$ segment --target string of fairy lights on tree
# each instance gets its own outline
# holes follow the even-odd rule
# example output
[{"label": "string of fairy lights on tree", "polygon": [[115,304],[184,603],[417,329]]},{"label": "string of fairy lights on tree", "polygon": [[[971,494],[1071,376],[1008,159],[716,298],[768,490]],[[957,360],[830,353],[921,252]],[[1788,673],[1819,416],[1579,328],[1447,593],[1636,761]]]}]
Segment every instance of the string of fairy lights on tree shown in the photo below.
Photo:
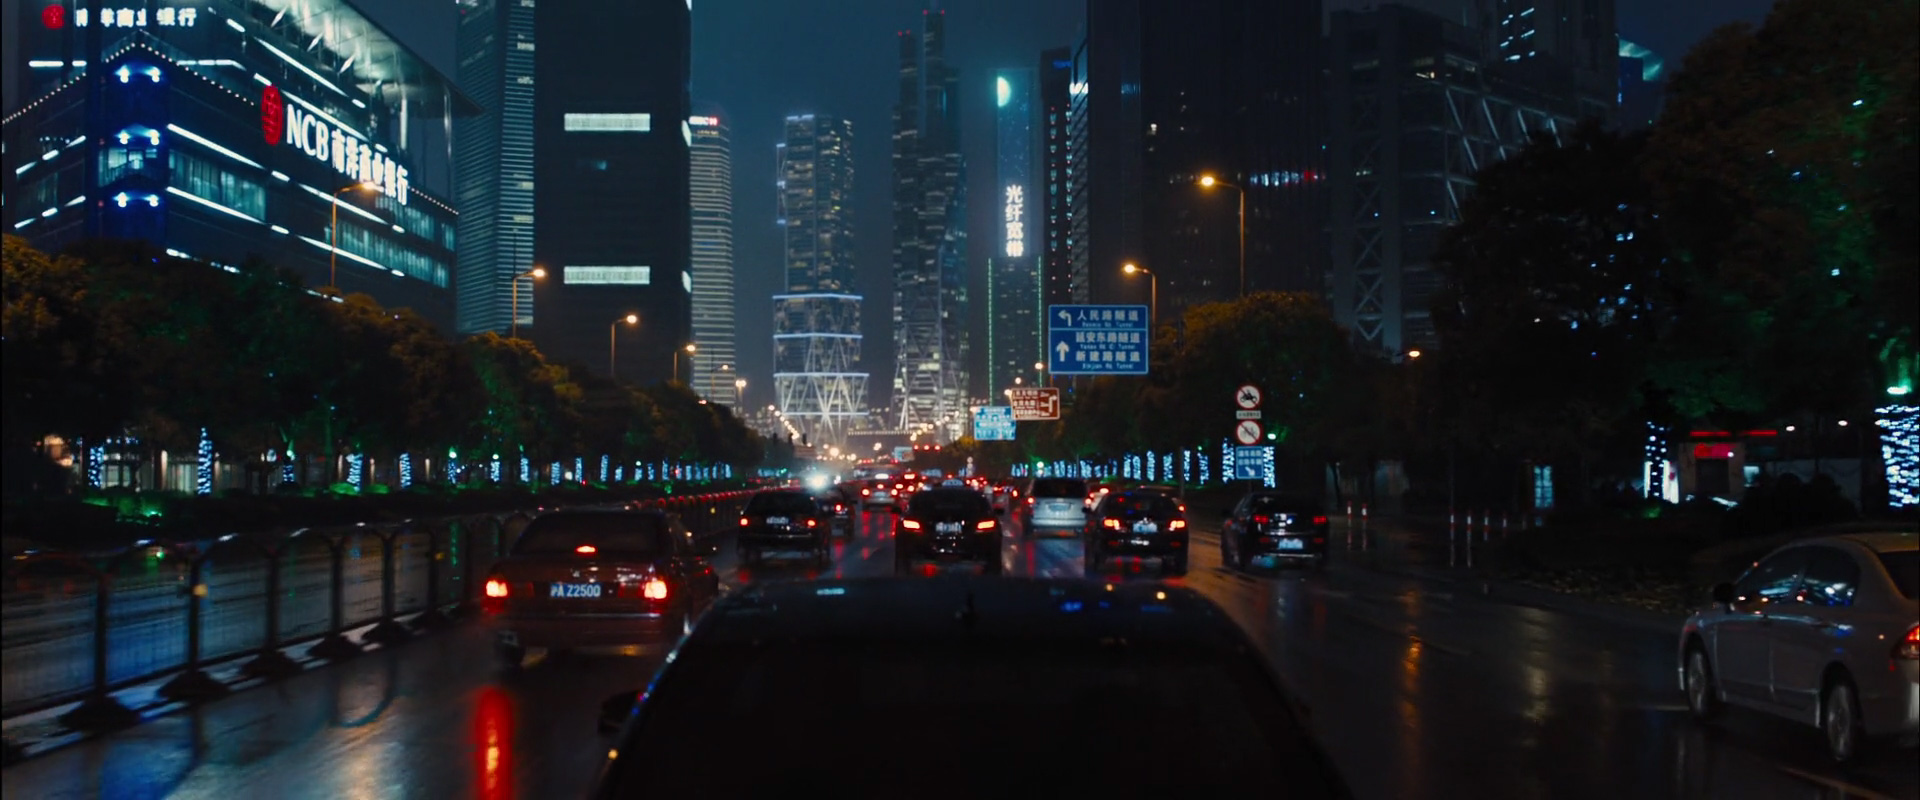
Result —
[{"label": "string of fairy lights on tree", "polygon": [[1920,505],[1920,406],[1897,404],[1877,408],[1875,425],[1881,429],[1881,446],[1888,489],[1889,506],[1902,509]]},{"label": "string of fairy lights on tree", "polygon": [[213,481],[215,454],[209,431],[203,426],[200,430],[196,454],[197,460],[195,472],[196,495],[210,495],[213,490]]},{"label": "string of fairy lights on tree", "polygon": [[399,482],[400,488],[405,489],[411,487],[413,480],[412,462],[410,453],[401,453],[398,462]]}]

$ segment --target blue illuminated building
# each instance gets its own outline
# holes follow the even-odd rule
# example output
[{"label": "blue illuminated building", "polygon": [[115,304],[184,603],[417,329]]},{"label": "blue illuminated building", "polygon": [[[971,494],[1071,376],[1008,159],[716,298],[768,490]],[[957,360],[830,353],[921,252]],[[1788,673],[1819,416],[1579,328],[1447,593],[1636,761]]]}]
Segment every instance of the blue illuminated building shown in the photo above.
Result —
[{"label": "blue illuminated building", "polygon": [[337,286],[342,294],[364,293],[391,307],[409,307],[451,330],[456,211],[445,196],[449,120],[478,110],[442,75],[344,0],[105,0],[97,4],[21,3],[21,61],[4,67],[27,72],[25,102],[4,118],[1,230],[25,237],[41,249],[56,250],[86,238],[142,239],[175,255],[228,265],[257,256],[299,275],[309,287]]}]

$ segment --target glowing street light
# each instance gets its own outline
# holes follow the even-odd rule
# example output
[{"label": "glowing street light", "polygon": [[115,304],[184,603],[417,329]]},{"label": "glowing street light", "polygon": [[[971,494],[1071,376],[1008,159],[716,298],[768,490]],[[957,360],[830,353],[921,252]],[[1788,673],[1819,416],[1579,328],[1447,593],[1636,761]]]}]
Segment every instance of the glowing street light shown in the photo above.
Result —
[{"label": "glowing street light", "polygon": [[1123,264],[1123,272],[1130,275],[1138,273],[1147,275],[1150,279],[1150,327],[1157,325],[1157,274],[1132,262]]},{"label": "glowing street light", "polygon": [[609,332],[609,379],[615,377],[617,369],[616,365],[617,329],[620,324],[637,325],[640,317],[635,313],[629,313],[610,323]]},{"label": "glowing street light", "polygon": [[538,279],[546,277],[547,271],[543,268],[536,266],[531,269],[517,275],[510,281],[511,293],[511,309],[510,338],[517,338],[518,316],[518,290],[519,282],[524,279]]},{"label": "glowing street light", "polygon": [[1214,175],[1204,175],[1197,181],[1201,187],[1209,189],[1218,186],[1235,190],[1238,194],[1239,286],[1239,293],[1243,298],[1246,294],[1245,247],[1246,232],[1245,213],[1246,192],[1242,187],[1219,180]]},{"label": "glowing street light", "polygon": [[337,282],[338,225],[338,212],[341,201],[337,198],[346,192],[356,189],[371,191],[377,191],[380,186],[370,181],[363,181],[354,183],[336,190],[331,197],[330,256],[330,275],[329,286],[336,294],[340,294]]}]

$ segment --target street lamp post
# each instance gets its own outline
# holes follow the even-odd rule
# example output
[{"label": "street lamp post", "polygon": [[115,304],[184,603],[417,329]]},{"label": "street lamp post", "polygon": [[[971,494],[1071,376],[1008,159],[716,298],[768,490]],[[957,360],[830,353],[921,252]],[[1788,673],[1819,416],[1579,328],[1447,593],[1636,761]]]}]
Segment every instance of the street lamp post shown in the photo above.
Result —
[{"label": "street lamp post", "polygon": [[734,388],[736,389],[735,402],[736,407],[744,407],[744,392],[747,385],[746,379],[737,377],[734,381]]},{"label": "street lamp post", "polygon": [[635,313],[628,313],[609,324],[609,379],[615,378],[617,371],[617,326],[622,323],[633,325],[638,324],[639,316]]},{"label": "street lamp post", "polygon": [[1123,265],[1123,272],[1130,274],[1139,273],[1147,275],[1150,279],[1150,327],[1157,326],[1157,274],[1150,270],[1130,262]]},{"label": "street lamp post", "polygon": [[329,286],[336,294],[340,293],[337,281],[338,226],[338,212],[341,201],[337,200],[340,195],[355,189],[374,190],[379,187],[370,181],[354,183],[336,190],[330,199],[331,211],[330,236],[330,273]]},{"label": "street lamp post", "polygon": [[[692,361],[692,356],[698,351],[695,343],[687,343],[683,349],[689,356],[689,364],[690,372],[693,368]],[[673,361],[673,378],[674,382],[678,383],[678,375],[679,355],[676,351]]]},{"label": "street lamp post", "polygon": [[510,338],[517,339],[518,316],[518,284],[521,279],[538,279],[546,276],[545,268],[535,267],[527,271],[519,274],[510,280],[511,290],[511,307]]},{"label": "street lamp post", "polygon": [[1246,228],[1245,223],[1245,210],[1246,192],[1242,187],[1219,180],[1212,175],[1200,177],[1199,183],[1202,187],[1209,188],[1217,186],[1233,189],[1238,193],[1238,257],[1239,279],[1239,296],[1246,296],[1246,285],[1245,258],[1246,254],[1245,239]]}]

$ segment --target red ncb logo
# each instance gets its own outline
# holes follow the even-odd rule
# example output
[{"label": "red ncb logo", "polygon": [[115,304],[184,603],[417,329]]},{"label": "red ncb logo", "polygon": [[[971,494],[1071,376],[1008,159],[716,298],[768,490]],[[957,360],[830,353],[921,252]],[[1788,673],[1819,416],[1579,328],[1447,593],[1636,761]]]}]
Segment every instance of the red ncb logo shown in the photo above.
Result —
[{"label": "red ncb logo", "polygon": [[270,144],[278,144],[284,132],[285,119],[284,112],[284,101],[281,91],[275,86],[266,86],[262,93],[260,106],[262,130],[265,140]]},{"label": "red ncb logo", "polygon": [[60,5],[52,5],[44,8],[41,15],[43,23],[47,29],[60,29],[65,26],[66,18],[65,8]]}]

